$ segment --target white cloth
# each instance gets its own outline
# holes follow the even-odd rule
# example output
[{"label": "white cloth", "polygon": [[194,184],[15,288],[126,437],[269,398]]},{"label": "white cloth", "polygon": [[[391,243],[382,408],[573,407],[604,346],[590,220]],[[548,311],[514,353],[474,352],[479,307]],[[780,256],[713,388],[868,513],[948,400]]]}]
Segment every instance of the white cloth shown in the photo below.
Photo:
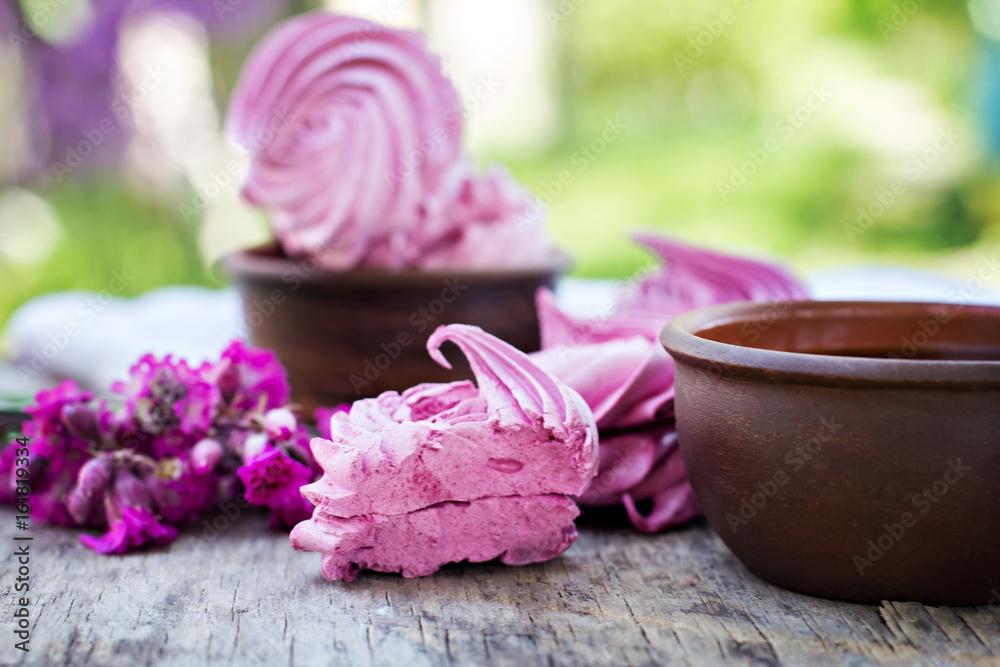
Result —
[{"label": "white cloth", "polygon": [[[85,292],[62,292],[41,296],[23,305],[7,322],[5,338],[12,368],[0,369],[0,393],[26,395],[58,378],[70,377],[90,388],[105,392],[113,381],[126,377],[129,368],[142,354],[172,355],[196,363],[215,358],[240,329],[241,307],[237,293],[233,289],[219,290],[187,286],[174,286],[155,289],[133,300]],[[926,272],[892,266],[872,266],[837,269],[812,275],[807,281],[810,292],[816,299],[961,302],[1000,305],[1000,293],[987,284],[958,280]],[[558,285],[557,294],[560,303],[568,312],[581,316],[606,311],[606,301],[614,295],[616,282],[567,278]]]}]

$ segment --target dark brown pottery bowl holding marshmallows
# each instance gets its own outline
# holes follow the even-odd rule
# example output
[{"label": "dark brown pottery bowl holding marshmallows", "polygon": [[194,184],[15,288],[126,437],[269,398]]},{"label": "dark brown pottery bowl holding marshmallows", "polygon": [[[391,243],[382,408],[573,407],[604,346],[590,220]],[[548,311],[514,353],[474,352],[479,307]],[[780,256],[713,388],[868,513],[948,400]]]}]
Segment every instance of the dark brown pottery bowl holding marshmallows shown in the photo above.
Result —
[{"label": "dark brown pottery bowl holding marshmallows", "polygon": [[981,604],[1000,598],[1000,308],[938,304],[843,302],[793,302],[725,305],[696,310],[677,317],[664,328],[661,340],[676,362],[676,411],[682,456],[701,507],[725,543],[752,572],[774,584],[818,596],[867,602],[910,600],[931,604]]},{"label": "dark brown pottery bowl holding marshmallows", "polygon": [[569,259],[562,254],[548,265],[522,269],[436,272],[358,270],[339,272],[321,269],[313,259],[285,257],[275,244],[234,253],[222,259],[221,267],[234,280],[243,300],[247,337],[253,345],[273,349],[288,371],[294,401],[301,404],[308,415],[317,405],[330,407],[391,390],[401,391],[421,382],[445,382],[472,376],[461,355],[447,355],[456,364],[453,370],[443,368],[429,357],[425,343],[432,332],[441,324],[460,323],[477,325],[527,353],[540,347],[535,294],[540,286],[553,286],[558,276],[569,268]]}]

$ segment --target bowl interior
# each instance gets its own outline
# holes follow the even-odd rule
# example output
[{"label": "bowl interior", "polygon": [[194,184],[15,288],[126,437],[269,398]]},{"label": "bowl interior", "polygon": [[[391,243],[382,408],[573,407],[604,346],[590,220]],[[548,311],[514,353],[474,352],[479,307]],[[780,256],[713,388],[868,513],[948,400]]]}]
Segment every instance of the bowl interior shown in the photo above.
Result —
[{"label": "bowl interior", "polygon": [[776,304],[757,313],[723,322],[709,323],[707,327],[693,332],[701,338],[727,344],[761,349],[812,354],[861,357],[901,357],[918,360],[1000,361],[1000,309],[985,307],[964,307],[940,304]]},{"label": "bowl interior", "polygon": [[811,382],[823,378],[832,381],[954,383],[1000,385],[1000,307],[928,303],[795,301],[767,303],[737,303],[706,307],[686,313],[669,322],[660,336],[665,347],[676,360],[703,366],[707,364],[737,372]]}]

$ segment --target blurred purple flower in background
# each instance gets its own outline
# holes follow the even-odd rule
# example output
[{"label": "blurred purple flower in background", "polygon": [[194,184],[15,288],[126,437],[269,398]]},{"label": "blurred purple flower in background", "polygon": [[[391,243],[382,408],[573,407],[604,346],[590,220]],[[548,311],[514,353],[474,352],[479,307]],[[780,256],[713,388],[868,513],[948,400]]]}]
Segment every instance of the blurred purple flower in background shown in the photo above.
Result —
[{"label": "blurred purple flower in background", "polygon": [[[93,144],[93,156],[86,156],[88,165],[110,167],[116,164],[125,146],[125,139],[131,131],[130,116],[125,108],[113,109],[113,91],[120,76],[116,61],[119,27],[130,0],[104,0],[94,5],[94,17],[79,35],[62,45],[53,45],[36,36],[24,42],[21,51],[32,98],[30,120],[33,137],[33,149],[42,169],[51,162],[75,163],[69,152],[83,141]],[[104,118],[120,126],[117,132],[102,133],[101,142],[86,139],[86,132],[99,132]]]},{"label": "blurred purple flower in background", "polygon": [[98,0],[91,3],[92,12],[85,24],[59,44],[47,41],[34,31],[54,18],[53,11],[65,11],[65,3],[52,3],[28,10],[36,15],[27,15],[22,5],[15,0],[0,0],[0,27],[6,44],[21,55],[27,86],[32,157],[21,171],[26,178],[37,178],[47,174],[60,181],[70,172],[76,173],[76,168],[114,169],[120,165],[133,128],[131,109],[126,96],[121,94],[123,78],[117,61],[122,27],[128,21],[158,12],[183,14],[202,24],[211,36],[223,39],[252,38],[284,13],[288,0]]},{"label": "blurred purple flower in background", "polygon": [[184,13],[203,24],[209,33],[220,38],[237,39],[259,32],[276,21],[285,11],[289,0],[132,0],[139,10],[170,11]]}]

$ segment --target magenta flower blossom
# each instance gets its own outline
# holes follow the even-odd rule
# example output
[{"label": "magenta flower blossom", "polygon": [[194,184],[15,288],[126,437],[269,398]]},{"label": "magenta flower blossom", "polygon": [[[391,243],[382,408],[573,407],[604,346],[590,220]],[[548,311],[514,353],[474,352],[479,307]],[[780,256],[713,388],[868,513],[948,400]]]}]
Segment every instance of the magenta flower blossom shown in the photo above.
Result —
[{"label": "magenta flower blossom", "polygon": [[186,452],[210,430],[221,399],[221,394],[217,386],[207,378],[212,365],[206,363],[197,368],[191,368],[185,360],[174,361],[170,355],[159,361],[152,355],[145,355],[130,370],[130,380],[113,384],[113,390],[124,395],[126,400],[126,411],[137,424],[128,428],[136,433],[136,443],[144,450],[148,448],[156,458],[182,455]]},{"label": "magenta flower blossom", "polygon": [[79,472],[89,456],[79,449],[67,449],[50,458],[31,455],[29,467],[32,481],[31,510],[32,518],[53,525],[73,527],[76,523],[69,511],[67,501],[70,491],[74,488]]},{"label": "magenta flower blossom", "polygon": [[130,370],[129,381],[114,383],[112,390],[125,396],[127,410],[137,418],[148,433],[160,434],[175,430],[186,435],[204,433],[211,427],[213,415],[220,398],[220,391],[205,377],[211,366],[207,363],[196,369],[190,368],[185,360],[174,362],[170,354],[158,362],[153,355],[146,354]]},{"label": "magenta flower blossom", "polygon": [[79,525],[90,525],[101,527],[107,525],[107,520],[103,512],[105,493],[111,484],[115,466],[114,453],[105,453],[88,461],[81,468],[77,476],[76,484],[70,493],[67,500],[67,508],[70,514]]},{"label": "magenta flower blossom", "polygon": [[212,420],[220,395],[218,388],[198,375],[198,380],[189,380],[184,383],[187,389],[184,396],[175,403],[174,410],[180,421],[179,426],[180,431],[185,434],[198,434],[206,432],[212,425]]},{"label": "magenta flower blossom", "polygon": [[97,441],[101,439],[101,426],[99,422],[97,413],[89,407],[79,404],[70,403],[63,406],[61,413],[61,419],[69,434],[81,441]]},{"label": "magenta flower blossom", "polygon": [[111,523],[111,530],[100,537],[81,535],[79,539],[84,545],[100,554],[122,554],[146,545],[160,546],[176,539],[178,532],[175,527],[161,524],[149,510],[135,507],[127,507],[122,510],[121,518]]},{"label": "magenta flower blossom", "polygon": [[210,472],[200,473],[196,471],[189,457],[185,455],[179,458],[164,458],[158,461],[154,470],[143,478],[153,500],[153,505],[160,516],[168,523],[177,525],[193,521],[215,503],[218,484],[218,478]]},{"label": "magenta flower blossom", "polygon": [[[27,454],[31,483],[31,516],[52,525],[105,528],[105,535],[81,537],[82,543],[99,553],[123,553],[147,544],[163,544],[177,537],[176,525],[196,520],[221,498],[232,499],[244,492],[250,503],[271,508],[271,525],[285,530],[311,514],[311,506],[298,491],[321,473],[309,448],[309,434],[287,404],[289,392],[284,369],[271,352],[251,348],[238,341],[229,346],[218,363],[195,366],[168,356],[161,361],[147,354],[131,368],[129,379],[112,387],[124,397],[124,406],[114,412],[70,381],[38,393],[23,431],[31,442]],[[0,503],[16,503],[14,468],[20,445],[15,441],[0,449]]]},{"label": "magenta flower blossom", "polygon": [[30,439],[32,453],[45,457],[51,457],[67,448],[76,449],[86,448],[85,442],[76,437],[69,431],[63,418],[63,409],[84,406],[94,398],[90,392],[80,390],[73,380],[65,380],[53,389],[39,391],[35,398],[35,403],[27,406],[24,411],[33,418],[24,424],[24,435]]},{"label": "magenta flower blossom", "polygon": [[535,362],[577,390],[592,409],[599,430],[627,429],[673,419],[674,377],[674,363],[662,346],[638,334],[603,343],[578,346],[554,346],[531,356]]},{"label": "magenta flower blossom", "polygon": [[264,428],[265,432],[270,439],[274,441],[285,441],[291,439],[298,429],[297,421],[293,413],[288,408],[276,408],[268,411],[264,417]]},{"label": "magenta flower blossom", "polygon": [[114,475],[113,491],[104,499],[110,528],[103,536],[80,535],[80,542],[100,554],[120,554],[147,545],[163,545],[177,538],[177,529],[172,526],[165,526],[161,524],[151,510],[153,499],[149,490],[143,482],[128,470],[119,466]]},{"label": "magenta flower blossom", "polygon": [[265,410],[279,408],[287,404],[290,397],[290,391],[285,370],[277,358],[271,351],[248,346],[240,340],[234,340],[223,353],[220,362],[213,367],[210,373],[221,392],[224,402],[233,409],[243,411],[261,407]]},{"label": "magenta flower blossom", "polygon": [[212,472],[222,459],[225,453],[222,445],[218,440],[207,438],[198,442],[192,449],[190,455],[190,461],[194,472],[201,474]]},{"label": "magenta flower blossom", "polygon": [[299,488],[310,481],[314,473],[309,467],[292,459],[285,453],[276,447],[268,446],[264,451],[256,455],[237,471],[246,488],[246,497],[249,502],[274,508],[280,508],[289,505],[292,498],[300,496]]},{"label": "magenta flower blossom", "polygon": [[89,446],[99,446],[114,427],[112,415],[104,404],[92,406],[93,395],[89,392],[81,391],[74,382],[67,380],[53,389],[37,392],[35,403],[24,408],[32,418],[24,424],[24,434],[30,441],[30,464],[32,484],[31,514],[33,518],[55,525],[72,526],[77,523],[67,507],[68,495],[75,485],[80,470],[90,457]]},{"label": "magenta flower blossom", "polygon": [[252,433],[242,440],[240,451],[240,456],[244,462],[250,461],[263,454],[271,445],[266,433]]}]

